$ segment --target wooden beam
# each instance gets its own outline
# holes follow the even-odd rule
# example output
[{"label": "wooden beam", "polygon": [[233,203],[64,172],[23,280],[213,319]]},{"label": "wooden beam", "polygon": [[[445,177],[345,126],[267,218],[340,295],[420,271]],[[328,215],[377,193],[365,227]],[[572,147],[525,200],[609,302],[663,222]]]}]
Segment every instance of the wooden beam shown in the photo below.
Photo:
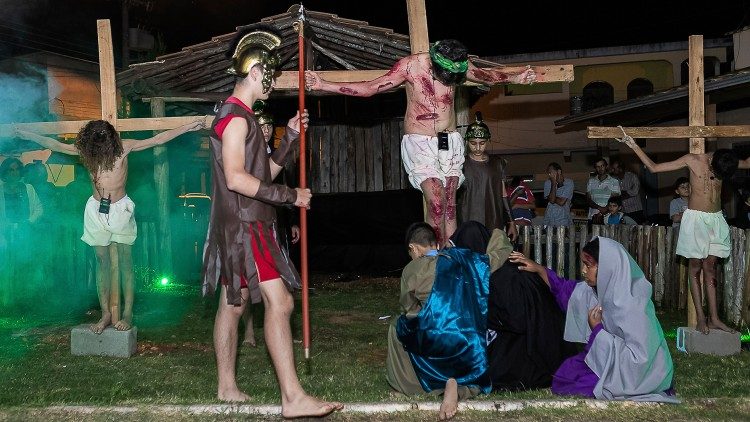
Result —
[{"label": "wooden beam", "polygon": [[175,128],[182,125],[198,121],[205,121],[205,127],[210,127],[214,119],[214,116],[208,115],[204,116],[162,117],[142,118],[133,118],[118,120],[117,130],[120,132],[138,131],[149,130],[160,131]]},{"label": "wooden beam", "polygon": [[[746,125],[738,126],[688,126],[666,127],[623,127],[626,133],[632,137],[638,139],[652,139],[657,138],[672,139],[701,138],[750,137],[750,126]],[[588,127],[587,136],[594,139],[613,138],[622,138],[622,131],[616,127]]]},{"label": "wooden beam", "polygon": [[[689,97],[689,120],[688,124],[691,126],[705,126],[704,74],[703,49],[703,35],[694,35],[689,37],[689,79],[688,83]],[[705,152],[705,137],[690,137],[690,153],[700,154]],[[694,325],[689,326],[694,327]]]},{"label": "wooden beam", "polygon": [[[317,72],[323,79],[333,82],[354,82],[367,81],[375,79],[386,74],[388,70],[341,70],[337,71],[321,71]],[[537,74],[540,82],[569,82],[573,80],[573,65],[552,65],[550,66],[530,66]],[[282,71],[280,75],[276,78],[275,91],[292,90],[297,90],[298,78],[297,71]],[[521,72],[527,68],[524,66],[509,66],[502,68],[509,72]],[[478,86],[481,84],[466,81],[465,86]]]},{"label": "wooden beam", "polygon": [[[213,121],[214,116],[204,116],[165,117],[161,118],[134,118],[117,120],[116,129],[120,132],[151,130],[161,131],[171,129],[179,126],[197,121],[201,121],[205,122],[205,127],[209,127]],[[13,137],[14,127],[27,131],[39,134],[51,135],[60,134],[74,134],[79,132],[90,120],[81,120],[79,121],[69,121],[47,122],[4,124],[0,125],[0,137]]]},{"label": "wooden beam", "polygon": [[412,54],[427,52],[429,49],[429,41],[426,14],[425,0],[407,0],[407,9],[409,29],[409,35],[411,51]]},{"label": "wooden beam", "polygon": [[101,93],[102,119],[107,121],[116,126],[117,114],[117,106],[115,76],[114,61],[112,45],[111,29],[109,20],[105,19],[101,20],[97,20],[98,46],[99,52],[99,62]]}]

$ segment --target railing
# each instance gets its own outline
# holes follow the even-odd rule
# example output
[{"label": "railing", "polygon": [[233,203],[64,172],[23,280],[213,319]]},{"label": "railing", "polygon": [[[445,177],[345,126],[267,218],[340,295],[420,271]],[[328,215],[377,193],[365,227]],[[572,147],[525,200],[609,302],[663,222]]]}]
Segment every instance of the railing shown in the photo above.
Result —
[{"label": "railing", "polygon": [[[552,227],[548,230],[542,226],[522,226],[519,235],[521,248],[524,254],[552,269],[560,275],[570,279],[581,279],[580,246],[595,236],[609,237],[621,243],[634,258],[653,285],[653,299],[657,307],[666,310],[685,309],[689,297],[687,260],[675,254],[679,229],[671,227],[657,226],[598,225],[589,227],[584,225],[579,227]],[[730,227],[731,255],[719,263],[717,271],[718,289],[717,296],[726,319],[737,326],[742,322],[746,325],[750,324],[750,260],[746,257],[750,246],[750,231]]]}]

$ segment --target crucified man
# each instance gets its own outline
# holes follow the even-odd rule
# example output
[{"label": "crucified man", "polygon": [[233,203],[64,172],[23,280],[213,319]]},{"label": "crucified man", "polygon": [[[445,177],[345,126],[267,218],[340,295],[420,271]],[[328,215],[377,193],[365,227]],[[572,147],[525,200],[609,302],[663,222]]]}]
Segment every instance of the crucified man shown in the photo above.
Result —
[{"label": "crucified man", "polygon": [[163,144],[186,132],[201,129],[205,124],[200,120],[158,134],[151,138],[143,140],[120,139],[119,135],[111,123],[101,120],[95,120],[86,124],[78,134],[74,144],[68,144],[30,132],[15,129],[16,137],[34,142],[52,151],[70,155],[78,155],[90,174],[92,185],[92,196],[88,199],[84,213],[84,233],[81,240],[94,248],[97,258],[97,289],[102,314],[101,319],[90,327],[92,332],[100,334],[113,323],[110,307],[110,290],[113,283],[119,288],[120,271],[123,275],[124,306],[122,319],[114,323],[114,328],[120,331],[129,330],[132,326],[132,312],[134,296],[134,287],[131,248],[138,234],[134,214],[135,205],[125,192],[128,173],[128,153],[139,151]]},{"label": "crucified man", "polygon": [[[691,296],[696,310],[697,325],[696,330],[707,335],[712,328],[733,333],[736,332],[721,321],[718,314],[716,266],[720,258],[727,258],[731,253],[730,230],[722,212],[721,193],[723,180],[729,180],[738,169],[750,169],[750,157],[741,161],[733,150],[721,149],[708,153],[689,153],[673,161],[656,163],[640,148],[632,137],[625,134],[622,139],[615,138],[631,148],[650,172],[655,173],[679,170],[685,168],[689,170],[690,192],[688,198],[688,207],[682,214],[676,250],[676,254],[688,258]],[[700,282],[702,273],[709,312],[707,319],[703,309],[703,294]]]},{"label": "crucified man", "polygon": [[464,141],[456,129],[456,118],[454,103],[456,87],[466,80],[488,85],[508,83],[527,84],[543,80],[531,67],[519,72],[510,72],[503,67],[489,68],[478,68],[469,60],[466,46],[455,40],[444,40],[432,44],[429,53],[413,54],[400,59],[387,74],[370,81],[338,83],[326,81],[313,71],[306,71],[306,89],[366,97],[406,84],[407,108],[404,120],[405,132],[401,145],[402,160],[412,186],[421,191],[427,204],[428,220],[437,233],[439,244],[444,244],[456,229],[456,190],[463,181]]}]

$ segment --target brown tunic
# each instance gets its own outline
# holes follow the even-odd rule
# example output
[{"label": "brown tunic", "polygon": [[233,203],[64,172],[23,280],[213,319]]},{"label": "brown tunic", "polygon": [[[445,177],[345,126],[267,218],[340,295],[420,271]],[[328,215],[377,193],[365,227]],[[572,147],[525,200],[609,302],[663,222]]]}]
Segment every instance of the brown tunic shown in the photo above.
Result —
[{"label": "brown tunic", "polygon": [[482,162],[467,158],[464,163],[463,169],[465,180],[458,194],[458,209],[460,222],[473,221],[478,221],[491,230],[497,228],[503,229],[508,221],[508,214],[503,204],[502,175],[502,165],[499,158],[490,157],[487,161]]},{"label": "brown tunic", "polygon": [[[246,279],[252,304],[260,302],[261,298],[256,267],[251,245],[252,237],[258,240],[255,245],[268,250],[281,277],[290,290],[300,287],[299,276],[287,254],[279,248],[278,242],[269,236],[275,236],[276,212],[274,206],[296,202],[296,191],[286,186],[273,184],[266,145],[259,125],[253,115],[237,104],[225,103],[217,114],[210,132],[210,149],[212,153],[212,189],[210,222],[203,256],[203,295],[213,294],[220,280],[226,286],[228,303],[237,306],[242,304],[240,291],[242,279]],[[245,171],[260,180],[261,185],[255,197],[244,196],[228,189],[222,161],[222,143],[215,131],[215,127],[228,113],[246,118],[249,131],[245,140]],[[294,140],[288,129],[280,146],[270,158],[276,163],[282,166]]]}]

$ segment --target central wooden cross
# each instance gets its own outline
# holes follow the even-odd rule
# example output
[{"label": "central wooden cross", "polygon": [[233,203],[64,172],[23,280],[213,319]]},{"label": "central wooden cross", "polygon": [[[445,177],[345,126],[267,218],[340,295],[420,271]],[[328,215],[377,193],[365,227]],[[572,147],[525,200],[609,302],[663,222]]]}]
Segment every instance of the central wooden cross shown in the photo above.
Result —
[{"label": "central wooden cross", "polygon": [[[588,127],[588,138],[596,139],[609,138],[619,138],[623,136],[623,129],[632,138],[690,139],[689,153],[694,154],[700,154],[705,153],[705,138],[713,139],[731,137],[750,137],[750,125],[726,126],[705,126],[704,70],[703,53],[703,36],[699,35],[689,36],[689,80],[688,84],[689,102],[689,126],[663,127],[629,127],[621,129],[617,127]],[[695,307],[692,300],[688,300],[687,306],[688,316],[688,326],[692,328],[696,327],[697,320]]]}]

